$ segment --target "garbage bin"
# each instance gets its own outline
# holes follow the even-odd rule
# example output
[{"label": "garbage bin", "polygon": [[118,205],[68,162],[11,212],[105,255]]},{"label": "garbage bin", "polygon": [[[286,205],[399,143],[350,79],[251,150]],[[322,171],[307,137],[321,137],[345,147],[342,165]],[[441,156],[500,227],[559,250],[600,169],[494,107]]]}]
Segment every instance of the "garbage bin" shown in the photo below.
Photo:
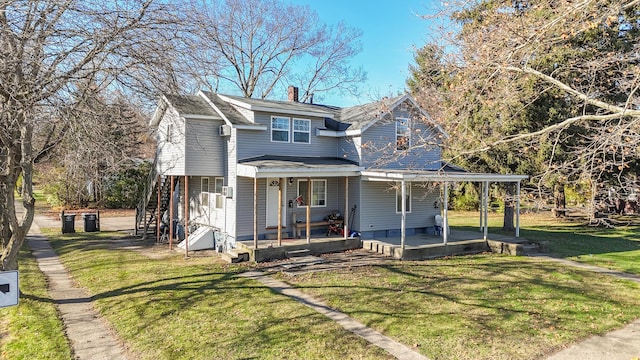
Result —
[{"label": "garbage bin", "polygon": [[97,218],[96,214],[92,213],[83,213],[82,216],[83,216],[84,224],[84,232],[94,232],[98,231]]},{"label": "garbage bin", "polygon": [[62,233],[75,233],[75,214],[63,214],[62,217]]}]

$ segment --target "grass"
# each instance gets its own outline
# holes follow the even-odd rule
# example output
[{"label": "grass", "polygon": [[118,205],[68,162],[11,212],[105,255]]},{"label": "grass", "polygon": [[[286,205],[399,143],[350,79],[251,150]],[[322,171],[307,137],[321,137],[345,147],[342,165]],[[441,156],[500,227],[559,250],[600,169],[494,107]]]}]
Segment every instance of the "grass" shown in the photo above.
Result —
[{"label": "grass", "polygon": [[422,262],[396,262],[385,265],[298,276],[287,280],[303,291],[322,299],[332,306],[365,324],[405,344],[417,345],[420,352],[432,359],[504,359],[541,357],[592,334],[600,334],[622,326],[640,316],[640,288],[638,284],[563,266],[539,259],[490,255],[478,255]]},{"label": "grass", "polygon": [[[536,241],[544,241],[548,243],[550,253],[557,256],[581,262],[625,272],[640,275],[640,227],[637,219],[629,219],[626,225],[610,228],[586,226],[584,221],[579,219],[572,221],[556,218],[547,213],[529,213],[521,216],[521,237]],[[468,229],[478,229],[478,213],[452,212],[449,223],[453,226]],[[488,219],[489,233],[502,233],[502,214],[496,213],[490,213]]]},{"label": "grass", "polygon": [[30,252],[23,248],[19,255],[19,281],[21,292],[18,306],[0,309],[0,358],[7,359],[41,359],[45,360],[64,359],[71,359],[71,348],[65,337],[62,323],[59,318],[55,306],[47,293],[46,280],[44,276],[39,270],[35,259]]},{"label": "grass", "polygon": [[345,330],[327,318],[297,302],[274,292],[255,281],[237,276],[246,267],[226,265],[209,258],[191,258],[186,260],[180,255],[159,259],[151,259],[137,252],[110,247],[109,233],[59,235],[50,233],[52,244],[77,282],[91,293],[99,310],[139,359],[237,359],[241,358],[280,359],[391,359],[387,353]]}]

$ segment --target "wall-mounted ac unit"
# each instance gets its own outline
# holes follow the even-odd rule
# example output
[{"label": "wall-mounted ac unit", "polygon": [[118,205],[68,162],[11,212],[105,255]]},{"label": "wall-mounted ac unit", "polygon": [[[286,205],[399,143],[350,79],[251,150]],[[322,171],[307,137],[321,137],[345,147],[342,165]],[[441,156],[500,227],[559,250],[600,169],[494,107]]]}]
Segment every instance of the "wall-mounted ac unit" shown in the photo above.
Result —
[{"label": "wall-mounted ac unit", "polygon": [[233,187],[227,186],[223,186],[221,192],[222,196],[223,196],[227,198],[232,198],[233,196]]},{"label": "wall-mounted ac unit", "polygon": [[231,126],[227,125],[220,125],[219,128],[219,135],[222,136],[230,136],[231,134]]}]

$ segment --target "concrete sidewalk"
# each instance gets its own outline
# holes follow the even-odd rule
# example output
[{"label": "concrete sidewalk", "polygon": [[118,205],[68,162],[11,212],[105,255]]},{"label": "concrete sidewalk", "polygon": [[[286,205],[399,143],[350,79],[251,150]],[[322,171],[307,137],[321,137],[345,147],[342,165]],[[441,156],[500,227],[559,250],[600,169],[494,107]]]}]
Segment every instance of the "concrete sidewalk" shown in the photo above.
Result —
[{"label": "concrete sidewalk", "polygon": [[41,234],[40,225],[47,227],[56,227],[61,223],[36,214],[26,240],[36,259],[40,269],[48,279],[48,289],[49,295],[60,313],[65,328],[65,332],[73,351],[74,359],[85,360],[127,360],[126,352],[116,335],[94,309],[91,298],[84,289],[75,286],[74,282],[45,237]]}]

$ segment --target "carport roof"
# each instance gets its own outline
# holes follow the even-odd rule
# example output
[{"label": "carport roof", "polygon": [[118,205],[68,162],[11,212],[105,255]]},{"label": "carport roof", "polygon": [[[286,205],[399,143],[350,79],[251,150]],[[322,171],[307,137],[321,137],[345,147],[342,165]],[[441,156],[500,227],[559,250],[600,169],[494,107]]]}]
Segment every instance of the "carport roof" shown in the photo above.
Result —
[{"label": "carport roof", "polygon": [[502,174],[482,173],[475,173],[462,171],[455,169],[444,168],[446,170],[398,170],[376,169],[369,169],[361,171],[362,180],[373,181],[409,181],[440,182],[444,181],[453,182],[465,181],[476,182],[482,182],[486,181],[495,182],[518,182],[527,179],[527,175]]},{"label": "carport roof", "polygon": [[255,157],[239,160],[237,170],[239,176],[255,178],[296,177],[332,177],[359,176],[362,168],[352,161],[344,159],[331,157],[310,157],[288,156],[263,155]]}]

